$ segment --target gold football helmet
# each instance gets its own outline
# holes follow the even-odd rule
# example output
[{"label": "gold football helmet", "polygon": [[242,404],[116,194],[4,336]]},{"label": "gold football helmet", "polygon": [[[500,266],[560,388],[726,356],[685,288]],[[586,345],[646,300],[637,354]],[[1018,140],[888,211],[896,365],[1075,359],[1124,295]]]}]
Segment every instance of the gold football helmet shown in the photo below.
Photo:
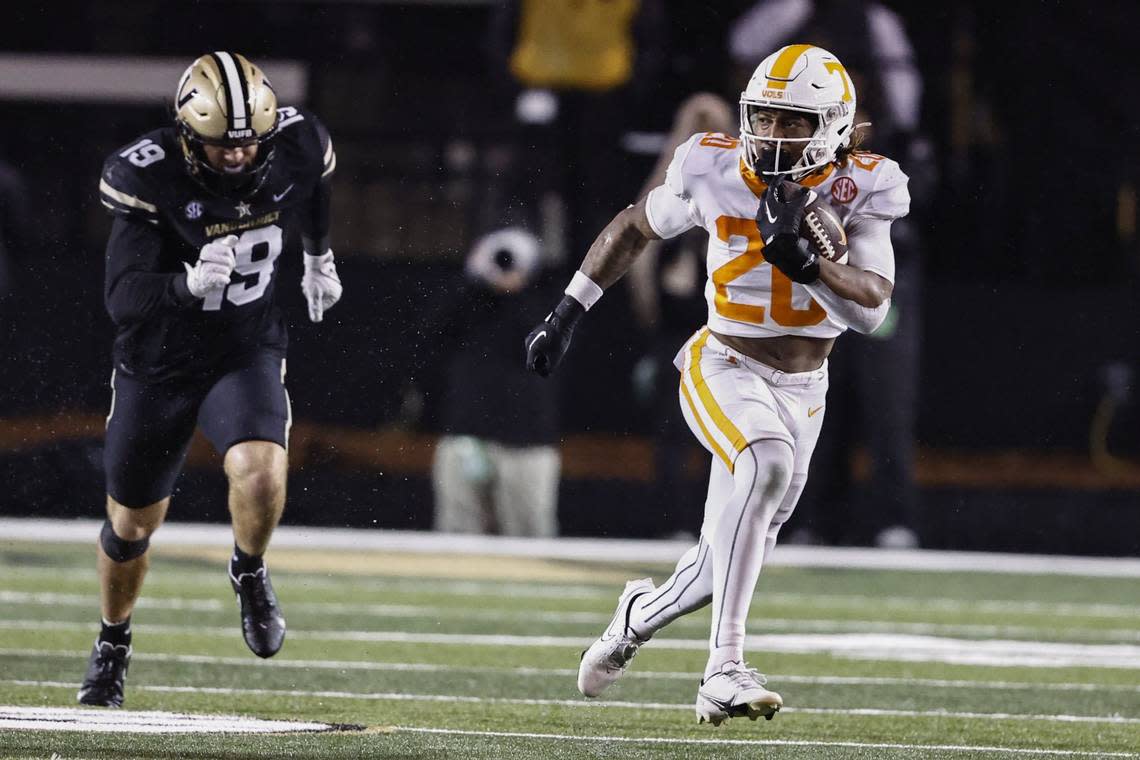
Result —
[{"label": "gold football helmet", "polygon": [[[179,82],[175,97],[174,110],[184,157],[189,174],[210,191],[225,195],[250,196],[258,190],[267,178],[274,151],[272,143],[278,128],[277,97],[267,78],[261,70],[242,55],[228,52],[214,52],[199,57],[186,69]],[[228,147],[258,144],[258,152],[248,170],[231,174],[215,169],[207,159],[203,146],[210,145]]]}]

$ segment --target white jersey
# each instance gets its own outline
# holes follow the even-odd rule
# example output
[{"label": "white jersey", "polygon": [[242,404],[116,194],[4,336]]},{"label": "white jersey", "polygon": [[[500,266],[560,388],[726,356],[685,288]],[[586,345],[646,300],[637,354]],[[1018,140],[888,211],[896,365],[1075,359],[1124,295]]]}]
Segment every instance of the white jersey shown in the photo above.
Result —
[{"label": "white jersey", "polygon": [[[762,242],[755,219],[766,184],[743,163],[738,139],[718,133],[696,134],[677,148],[663,184],[650,192],[645,206],[649,224],[661,238],[670,238],[699,225],[709,233],[705,295],[708,306],[708,326],[717,333],[746,337],[789,335],[830,338],[846,330],[848,325],[813,298],[808,288],[829,290],[821,281],[808,286],[795,283],[764,260]],[[799,182],[828,199],[847,231],[850,254],[848,264],[894,280],[893,252],[889,236],[890,221],[905,216],[909,209],[908,179],[895,161],[875,154],[855,152],[843,167],[831,164]]]}]

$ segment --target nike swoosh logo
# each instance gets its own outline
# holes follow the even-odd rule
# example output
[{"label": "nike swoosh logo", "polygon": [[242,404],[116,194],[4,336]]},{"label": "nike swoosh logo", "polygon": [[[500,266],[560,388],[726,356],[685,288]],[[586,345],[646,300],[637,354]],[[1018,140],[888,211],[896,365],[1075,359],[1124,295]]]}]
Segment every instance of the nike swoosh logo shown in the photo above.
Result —
[{"label": "nike swoosh logo", "polygon": [[279,194],[273,194],[273,202],[278,202],[291,192],[295,185],[294,183],[288,186],[284,191]]},{"label": "nike swoosh logo", "polygon": [[813,416],[824,408],[824,404],[814,409],[809,408],[808,413],[809,418]]},{"label": "nike swoosh logo", "polygon": [[535,344],[540,338],[545,337],[547,333],[545,329],[538,334],[532,340],[530,344],[527,349],[528,351],[532,350]]},{"label": "nike swoosh logo", "polygon": [[729,700],[722,700],[711,697],[707,695],[703,695],[706,700],[726,712],[727,712],[736,706]]},{"label": "nike swoosh logo", "polygon": [[771,214],[767,201],[765,201],[764,208],[767,218],[770,223],[776,223],[777,218]]}]

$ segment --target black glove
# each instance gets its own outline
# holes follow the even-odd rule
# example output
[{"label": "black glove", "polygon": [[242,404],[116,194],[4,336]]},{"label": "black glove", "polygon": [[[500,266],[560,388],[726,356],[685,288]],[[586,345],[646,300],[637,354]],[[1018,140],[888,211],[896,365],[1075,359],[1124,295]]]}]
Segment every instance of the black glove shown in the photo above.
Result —
[{"label": "black glove", "polygon": [[560,363],[569,346],[574,328],[585,312],[585,308],[572,296],[566,295],[550,315],[526,336],[524,344],[526,352],[526,368],[544,377],[548,377]]},{"label": "black glove", "polygon": [[756,220],[764,245],[762,253],[765,259],[795,282],[806,284],[814,282],[819,279],[819,267],[818,256],[808,248],[807,242],[799,236],[805,210],[812,195],[808,189],[796,184],[773,180],[762,197]]},{"label": "black glove", "polygon": [[815,283],[819,278],[820,270],[818,255],[809,249],[806,239],[781,234],[761,250],[765,259],[794,282],[805,284]]},{"label": "black glove", "polygon": [[774,179],[762,196],[756,219],[763,241],[767,246],[776,236],[789,235],[799,238],[805,210],[810,198],[810,190],[795,183]]}]

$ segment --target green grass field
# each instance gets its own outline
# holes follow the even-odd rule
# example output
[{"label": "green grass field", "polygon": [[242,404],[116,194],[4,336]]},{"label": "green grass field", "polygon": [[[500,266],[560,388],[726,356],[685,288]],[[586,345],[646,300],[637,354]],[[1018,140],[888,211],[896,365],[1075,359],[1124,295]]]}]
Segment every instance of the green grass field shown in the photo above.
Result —
[{"label": "green grass field", "polygon": [[[784,697],[787,708],[771,722],[737,719],[719,728],[696,725],[692,704],[705,656],[708,611],[680,620],[644,648],[629,674],[599,701],[584,700],[574,688],[578,654],[606,624],[624,580],[649,575],[661,582],[672,568],[553,560],[405,555],[288,550],[269,554],[275,583],[290,625],[284,651],[270,662],[260,661],[245,649],[224,571],[224,551],[157,546],[142,602],[134,615],[134,651],[124,710],[217,714],[350,725],[347,729],[320,733],[167,735],[0,728],[0,757],[37,758],[687,758],[897,758],[1140,757],[1140,596],[1136,579],[1000,574],[768,568],[761,579],[749,624],[749,659]],[[0,543],[0,705],[71,709],[99,617],[91,538],[90,544]]]}]

